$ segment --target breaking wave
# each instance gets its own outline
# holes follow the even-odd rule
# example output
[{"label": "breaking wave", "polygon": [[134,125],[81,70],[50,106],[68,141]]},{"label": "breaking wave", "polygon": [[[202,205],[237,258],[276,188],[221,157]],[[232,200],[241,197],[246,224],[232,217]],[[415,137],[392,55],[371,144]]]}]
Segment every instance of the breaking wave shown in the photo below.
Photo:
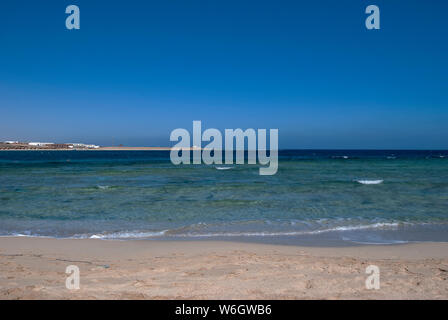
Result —
[{"label": "breaking wave", "polygon": [[368,185],[372,185],[379,184],[383,183],[384,180],[357,180],[355,181],[361,184]]},{"label": "breaking wave", "polygon": [[[281,231],[275,232],[267,231],[245,232],[247,231],[235,232],[192,232],[188,229],[197,229],[196,225],[187,226],[176,229],[170,229],[159,231],[126,231],[105,233],[87,234],[78,234],[66,237],[57,237],[44,235],[13,233],[6,235],[2,235],[2,237],[14,236],[19,237],[59,238],[78,239],[99,239],[103,240],[146,239],[163,237],[170,238],[195,238],[218,237],[266,237],[287,236],[310,235],[314,235],[332,232],[339,232],[360,230],[369,229],[395,229],[401,224],[394,222],[392,223],[377,223],[361,225],[355,225],[341,226],[323,229],[311,230],[285,231]],[[207,224],[201,224],[205,226]]]},{"label": "breaking wave", "polygon": [[118,232],[106,234],[95,234],[87,238],[94,239],[129,239],[146,238],[159,237],[165,235],[166,231],[165,229],[164,231],[154,232],[141,232],[137,231],[133,232]]}]

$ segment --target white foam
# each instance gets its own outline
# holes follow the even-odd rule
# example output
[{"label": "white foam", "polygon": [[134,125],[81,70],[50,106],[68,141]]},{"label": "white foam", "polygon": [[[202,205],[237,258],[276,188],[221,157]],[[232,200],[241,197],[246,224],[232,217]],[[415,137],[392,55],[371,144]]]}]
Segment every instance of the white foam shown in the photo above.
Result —
[{"label": "white foam", "polygon": [[[356,225],[340,226],[326,229],[276,232],[263,231],[257,232],[225,232],[201,233],[185,232],[173,233],[177,230],[149,231],[128,231],[96,234],[90,235],[84,234],[80,234],[69,237],[63,237],[61,238],[76,239],[90,239],[113,240],[140,239],[160,237],[164,236],[173,238],[186,237],[198,238],[203,237],[264,237],[287,236],[312,235],[333,232],[354,231],[368,229],[379,229],[383,228],[390,229],[390,228],[395,229],[401,224],[406,224],[406,222],[392,222],[388,223],[384,222],[382,223],[375,223],[360,225]],[[1,237],[25,237],[48,238],[55,238],[50,236],[36,235],[30,235],[18,233],[0,236]],[[197,224],[201,225],[202,223]]]},{"label": "white foam", "polygon": [[325,229],[309,231],[302,231],[280,232],[252,232],[230,233],[212,233],[196,234],[192,233],[182,234],[173,235],[173,236],[184,237],[226,237],[249,236],[286,236],[305,235],[309,235],[340,231],[349,231],[369,229],[388,228],[396,228],[400,225],[397,223],[377,223],[373,224],[352,226],[344,226]]},{"label": "white foam", "polygon": [[1,238],[10,237],[21,237],[38,238],[54,238],[50,236],[34,235],[30,234],[12,233],[13,234],[0,235]]},{"label": "white foam", "polygon": [[386,245],[403,244],[410,243],[410,241],[400,240],[386,240],[378,242],[368,241],[358,241],[352,240],[348,238],[343,238],[344,241],[347,241],[359,244],[374,245]]},{"label": "white foam", "polygon": [[368,185],[372,185],[379,184],[383,183],[384,180],[357,180],[355,181],[361,184]]},{"label": "white foam", "polygon": [[148,238],[160,236],[166,235],[165,234],[167,230],[162,230],[164,231],[154,232],[118,232],[106,234],[95,234],[89,237],[91,239],[122,239],[141,238]]}]

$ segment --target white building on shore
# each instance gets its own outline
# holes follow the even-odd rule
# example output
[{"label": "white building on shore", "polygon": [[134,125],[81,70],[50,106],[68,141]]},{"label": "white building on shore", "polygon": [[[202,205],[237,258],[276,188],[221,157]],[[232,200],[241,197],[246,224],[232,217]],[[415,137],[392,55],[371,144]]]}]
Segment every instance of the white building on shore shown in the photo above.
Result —
[{"label": "white building on shore", "polygon": [[97,149],[101,147],[96,145],[91,144],[75,143],[69,143],[69,145],[73,146],[75,148],[80,148]]},{"label": "white building on shore", "polygon": [[33,146],[37,146],[42,147],[50,145],[52,145],[55,143],[45,142],[29,142],[28,145]]}]

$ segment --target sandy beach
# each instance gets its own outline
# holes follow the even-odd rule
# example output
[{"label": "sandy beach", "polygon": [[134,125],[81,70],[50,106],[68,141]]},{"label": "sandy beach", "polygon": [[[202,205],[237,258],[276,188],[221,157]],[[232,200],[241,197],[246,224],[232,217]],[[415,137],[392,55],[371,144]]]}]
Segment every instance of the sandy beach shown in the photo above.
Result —
[{"label": "sandy beach", "polygon": [[[400,245],[343,247],[332,248],[287,246],[244,243],[203,241],[151,241],[145,240],[133,241],[77,240],[13,237],[2,237],[0,241],[0,299],[448,299],[448,243],[420,243]],[[366,268],[369,264],[380,267],[380,290],[369,290],[365,288]],[[67,265],[77,265],[80,270],[80,290],[69,290],[64,286],[67,276],[65,272]]]},{"label": "sandy beach", "polygon": [[97,149],[95,149],[93,150],[100,151],[167,151],[171,150],[171,147],[124,147],[116,146],[118,147],[110,146],[108,147],[101,147]]}]

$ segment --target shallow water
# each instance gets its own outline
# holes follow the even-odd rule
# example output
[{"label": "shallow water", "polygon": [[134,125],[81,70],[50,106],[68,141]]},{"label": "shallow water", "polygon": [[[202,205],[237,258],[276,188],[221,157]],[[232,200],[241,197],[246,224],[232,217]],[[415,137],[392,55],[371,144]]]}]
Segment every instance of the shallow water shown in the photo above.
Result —
[{"label": "shallow water", "polygon": [[336,243],[399,243],[411,241],[448,241],[448,151],[396,151],[290,150],[280,152],[279,170],[275,176],[259,176],[259,165],[233,165],[223,171],[224,166],[188,165],[174,166],[169,159],[169,152],[143,151],[0,151],[0,235],[30,235],[37,236],[118,239],[233,239],[274,243],[311,243],[324,241],[330,245]]}]

